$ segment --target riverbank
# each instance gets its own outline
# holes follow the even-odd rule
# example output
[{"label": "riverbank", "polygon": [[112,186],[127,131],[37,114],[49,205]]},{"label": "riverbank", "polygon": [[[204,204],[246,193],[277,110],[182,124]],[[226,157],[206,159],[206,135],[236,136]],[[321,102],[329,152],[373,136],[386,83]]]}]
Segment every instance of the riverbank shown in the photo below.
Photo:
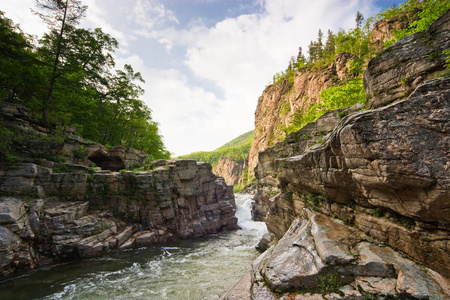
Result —
[{"label": "riverbank", "polygon": [[100,258],[79,261],[57,266],[47,270],[41,270],[10,280],[2,282],[2,288],[0,292],[0,299],[128,299],[132,298],[141,299],[218,299],[221,294],[238,280],[243,275],[250,270],[252,261],[259,255],[254,247],[266,230],[265,223],[251,221],[250,206],[252,196],[237,194],[236,199],[236,214],[240,230],[212,235],[196,239],[173,242],[162,247],[144,247],[137,249],[124,251]]}]

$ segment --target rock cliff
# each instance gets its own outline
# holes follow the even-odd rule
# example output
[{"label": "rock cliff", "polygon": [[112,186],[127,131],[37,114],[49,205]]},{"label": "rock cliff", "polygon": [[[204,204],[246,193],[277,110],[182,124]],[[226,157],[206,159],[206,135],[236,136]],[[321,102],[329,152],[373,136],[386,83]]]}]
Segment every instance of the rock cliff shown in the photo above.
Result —
[{"label": "rock cliff", "polygon": [[[4,125],[22,132],[21,138],[13,142],[11,146],[15,155],[0,162],[0,279],[40,266],[70,259],[98,257],[115,250],[159,244],[175,239],[191,238],[238,228],[232,187],[226,184],[224,179],[214,175],[209,164],[188,160],[156,161],[149,165],[147,171],[135,172],[122,170],[130,165],[143,162],[146,157],[143,153],[118,147],[108,149],[100,145],[86,141],[72,133],[61,141],[49,135],[50,130],[33,125],[33,117],[20,105],[7,104],[2,106]],[[104,169],[93,166],[93,161]],[[121,172],[110,172],[120,168]]]},{"label": "rock cliff", "polygon": [[255,214],[266,221],[269,231],[279,240],[254,263],[253,270],[222,298],[231,299],[238,294],[244,299],[359,299],[450,299],[450,222],[450,159],[449,155],[450,135],[450,77],[434,78],[446,72],[443,50],[450,48],[450,11],[446,11],[427,31],[414,34],[386,49],[370,62],[364,77],[370,110],[358,110],[357,106],[344,111],[333,111],[289,136],[282,142],[259,153],[259,162],[255,171],[259,182]]},{"label": "rock cliff", "polygon": [[229,157],[227,156],[223,156],[219,158],[217,165],[214,167],[213,171],[216,175],[224,178],[225,182],[229,185],[234,185],[238,184],[240,179],[242,178],[242,173],[245,165],[238,163]]},{"label": "rock cliff", "polygon": [[258,152],[273,146],[278,142],[284,139],[286,134],[284,129],[291,124],[296,112],[306,112],[310,106],[319,102],[318,96],[322,90],[335,85],[344,80],[352,78],[353,74],[350,71],[349,63],[354,58],[353,55],[346,53],[340,53],[336,57],[334,62],[325,69],[311,71],[303,69],[295,70],[293,84],[288,80],[284,80],[283,82],[267,86],[262,95],[258,100],[255,116],[255,136],[248,156],[249,164],[248,162],[249,170],[253,170],[256,166],[258,162]]}]

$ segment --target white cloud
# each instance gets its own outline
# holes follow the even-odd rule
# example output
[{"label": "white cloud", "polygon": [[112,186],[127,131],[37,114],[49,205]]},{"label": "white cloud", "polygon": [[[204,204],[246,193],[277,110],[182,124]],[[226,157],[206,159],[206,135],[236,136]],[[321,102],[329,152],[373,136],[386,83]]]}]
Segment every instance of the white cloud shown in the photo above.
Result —
[{"label": "white cloud", "polygon": [[48,30],[46,26],[39,17],[35,15],[31,12],[31,8],[36,9],[35,0],[13,0],[15,1],[0,0],[0,10],[6,13],[6,17],[12,19],[15,24],[19,24],[21,29],[26,33],[35,35],[39,37]]},{"label": "white cloud", "polygon": [[[374,5],[375,1],[361,0],[322,0],[318,1],[294,0],[258,0],[250,5],[254,12],[218,21],[215,25],[209,28],[203,23],[201,15],[193,15],[187,26],[180,28],[176,7],[169,11],[162,0],[93,0],[86,2],[89,6],[86,19],[82,25],[88,27],[99,27],[120,41],[120,50],[116,55],[117,68],[126,63],[132,65],[135,71],[141,72],[146,82],[143,86],[146,91],[143,99],[153,111],[153,119],[158,121],[168,149],[178,155],[201,150],[213,150],[235,137],[253,128],[254,114],[258,98],[275,73],[285,69],[291,56],[296,56],[299,45],[306,53],[309,42],[316,39],[319,27],[323,31],[354,27],[355,14],[359,9],[365,16],[373,15],[377,10]],[[9,14],[13,14],[24,23],[24,31],[32,32],[29,26],[38,28],[39,18],[23,13],[23,7],[32,7],[35,0],[0,0],[2,7]],[[165,46],[157,48],[157,44]]]},{"label": "white cloud", "polygon": [[140,25],[146,30],[151,30],[157,25],[162,25],[166,23],[178,23],[177,19],[172,11],[166,9],[163,4],[156,2],[158,1],[141,0],[137,0],[132,8],[131,14],[128,15],[128,18]]}]

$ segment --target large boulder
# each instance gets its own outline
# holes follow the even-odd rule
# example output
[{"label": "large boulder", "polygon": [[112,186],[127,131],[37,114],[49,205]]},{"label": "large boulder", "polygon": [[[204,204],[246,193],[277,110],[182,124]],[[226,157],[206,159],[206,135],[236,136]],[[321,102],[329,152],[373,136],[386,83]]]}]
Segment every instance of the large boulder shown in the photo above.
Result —
[{"label": "large boulder", "polygon": [[118,171],[122,169],[127,169],[133,166],[143,164],[147,156],[144,152],[131,149],[127,149],[123,147],[118,146],[110,148],[101,147],[91,148],[86,151],[88,151],[87,155],[88,159],[94,163],[99,167],[105,170]]}]

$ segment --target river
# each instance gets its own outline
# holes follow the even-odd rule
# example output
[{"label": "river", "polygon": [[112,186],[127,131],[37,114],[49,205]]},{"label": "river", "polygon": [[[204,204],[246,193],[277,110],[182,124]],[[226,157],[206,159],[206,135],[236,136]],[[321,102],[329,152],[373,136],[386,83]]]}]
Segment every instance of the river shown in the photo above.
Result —
[{"label": "river", "polygon": [[250,211],[252,196],[236,194],[236,214],[241,230],[234,231],[191,240],[178,241],[162,247],[143,248],[120,252],[106,257],[69,263],[57,266],[47,270],[40,270],[32,272],[24,276],[0,283],[0,299],[159,299],[218,299],[222,293],[240,279],[251,267],[251,262],[256,258],[258,254],[254,247],[266,230],[265,223],[252,221]]}]

